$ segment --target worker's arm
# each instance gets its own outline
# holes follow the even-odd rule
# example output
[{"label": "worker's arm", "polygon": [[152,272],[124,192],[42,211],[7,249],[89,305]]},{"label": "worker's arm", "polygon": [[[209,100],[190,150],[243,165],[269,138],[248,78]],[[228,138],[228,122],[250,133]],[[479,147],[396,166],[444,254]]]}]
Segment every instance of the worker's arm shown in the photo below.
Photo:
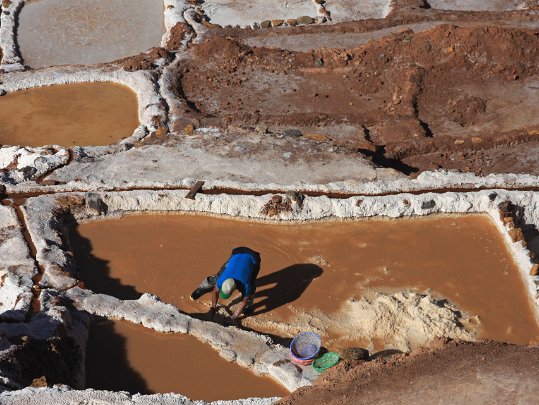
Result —
[{"label": "worker's arm", "polygon": [[211,284],[211,285],[215,285],[215,284],[224,271],[228,262],[227,260],[221,267],[219,271],[215,274],[208,277],[207,278],[207,282]]},{"label": "worker's arm", "polygon": [[244,297],[240,304],[232,316],[232,319],[236,319],[240,316],[247,305],[249,300],[252,296],[248,296]]}]

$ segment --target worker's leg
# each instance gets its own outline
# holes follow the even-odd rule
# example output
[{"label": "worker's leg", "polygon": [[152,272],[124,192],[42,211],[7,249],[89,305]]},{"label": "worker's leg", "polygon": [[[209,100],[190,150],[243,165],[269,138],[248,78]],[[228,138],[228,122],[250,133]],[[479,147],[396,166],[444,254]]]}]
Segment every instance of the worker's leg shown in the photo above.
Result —
[{"label": "worker's leg", "polygon": [[217,280],[223,272],[226,266],[226,262],[221,268],[219,272],[213,275],[206,277],[200,284],[191,294],[191,299],[196,300],[205,294],[213,290],[216,284]]}]

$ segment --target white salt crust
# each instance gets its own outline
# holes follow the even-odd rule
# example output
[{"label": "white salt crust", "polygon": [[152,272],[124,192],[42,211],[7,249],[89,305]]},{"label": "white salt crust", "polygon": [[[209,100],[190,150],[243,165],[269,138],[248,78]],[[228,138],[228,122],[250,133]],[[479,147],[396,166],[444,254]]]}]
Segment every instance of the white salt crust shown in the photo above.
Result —
[{"label": "white salt crust", "polygon": [[130,394],[126,392],[118,392],[102,391],[90,389],[82,390],[73,390],[67,386],[61,386],[52,388],[27,388],[17,391],[0,393],[0,400],[3,405],[63,405],[84,404],[93,404],[152,405],[157,403],[167,405],[269,405],[275,402],[279,398],[252,398],[228,401],[215,401],[210,403],[198,400],[191,400],[184,396],[177,394],[156,394],[152,395]]},{"label": "white salt crust", "polygon": [[0,16],[0,47],[4,53],[1,61],[0,59],[0,69],[7,71],[18,70],[22,68],[21,61],[22,63],[16,44],[15,32],[16,28],[16,17],[24,3],[24,0],[11,0],[11,3],[6,7],[2,7],[2,12]]},{"label": "white salt crust", "polygon": [[184,16],[185,9],[191,8],[190,7],[186,0],[164,0],[164,5],[165,9],[164,14],[164,19],[166,32],[163,36],[161,43],[161,47],[165,47],[171,35],[170,30],[178,23],[186,23]]},{"label": "white salt crust", "polygon": [[189,24],[196,34],[196,38],[194,38],[193,42],[198,43],[202,42],[204,35],[209,29],[198,21],[197,14],[194,8],[189,8],[184,11],[184,18],[187,24]]},{"label": "white salt crust", "polygon": [[[176,111],[180,111],[180,109],[185,102],[182,98],[176,96],[174,89],[177,77],[178,68],[182,60],[181,52],[176,55],[174,60],[163,68],[159,81],[160,91],[169,108],[168,116],[169,126],[171,128],[173,127],[176,120],[181,118],[172,112]],[[190,24],[193,29],[195,28]]]},{"label": "white salt crust", "polygon": [[[161,106],[161,98],[158,87],[156,73],[145,71],[128,72],[120,69],[113,70],[109,68],[88,68],[73,66],[62,66],[49,68],[33,71],[12,72],[3,76],[3,80],[0,84],[0,91],[11,92],[39,87],[57,85],[77,83],[110,82],[126,86],[136,93],[138,104],[138,117],[140,123],[131,136],[120,141],[119,145],[129,145],[141,139],[150,131],[155,131],[157,128],[153,121],[153,117],[158,117],[161,122],[166,122],[167,117]],[[112,146],[99,148],[111,152],[119,148]],[[41,148],[33,148],[32,151],[37,151]],[[2,157],[3,161],[7,159]]]},{"label": "white salt crust", "polygon": [[[83,388],[85,379],[85,351],[90,321],[90,316],[83,312],[70,310],[64,306],[57,306],[50,303],[50,298],[58,293],[45,290],[41,292],[41,310],[25,322],[0,322],[0,355],[4,360],[21,347],[8,339],[19,339],[23,336],[26,341],[30,339],[41,341],[60,336],[72,337],[77,346],[75,355],[80,359],[76,367],[70,370],[75,388]],[[8,366],[0,371],[0,392],[6,390],[21,389],[25,387],[19,381],[20,377],[17,372],[18,364],[14,360],[12,367]],[[5,403],[1,399],[0,403]]]},{"label": "white salt crust", "polygon": [[0,321],[23,321],[29,309],[32,298],[32,293],[31,289],[33,285],[32,277],[38,272],[30,255],[26,242],[23,237],[19,222],[13,208],[0,205],[0,309]]},{"label": "white salt crust", "polygon": [[70,156],[69,150],[61,147],[54,148],[34,147],[2,146],[0,149],[0,182],[6,184],[16,184],[35,180],[68,163]]},{"label": "white salt crust", "polygon": [[[205,180],[204,190],[225,189],[257,192],[269,190],[328,193],[341,193],[363,195],[391,194],[413,192],[464,190],[472,191],[483,189],[517,189],[536,188],[539,183],[539,176],[524,174],[492,174],[485,176],[479,176],[472,173],[464,173],[443,170],[422,172],[416,179],[400,176],[384,175],[386,169],[376,169],[372,180],[364,179],[356,179],[334,182],[317,182],[308,180],[309,173],[304,173],[303,179],[288,179],[283,176],[282,181],[278,183],[270,182],[256,182],[214,179],[218,175],[212,171],[209,161],[206,173],[200,177],[195,177],[197,171],[184,170],[188,173],[173,173],[154,179],[150,170],[146,175],[127,181],[117,176],[111,177],[103,177],[103,173],[99,171],[92,172],[72,170],[71,164],[63,176],[53,176],[56,180],[67,181],[66,183],[53,186],[40,185],[34,182],[27,182],[18,185],[6,184],[8,193],[52,192],[101,191],[145,189],[182,188],[190,187],[198,180]],[[74,153],[83,156],[99,156],[104,153],[100,147],[73,147]],[[117,161],[112,157],[107,162],[107,168],[116,174],[129,169],[124,159]],[[163,157],[164,151],[160,149],[156,151],[155,158]],[[80,180],[69,180],[75,176]],[[241,167],[242,161],[236,164]]]}]

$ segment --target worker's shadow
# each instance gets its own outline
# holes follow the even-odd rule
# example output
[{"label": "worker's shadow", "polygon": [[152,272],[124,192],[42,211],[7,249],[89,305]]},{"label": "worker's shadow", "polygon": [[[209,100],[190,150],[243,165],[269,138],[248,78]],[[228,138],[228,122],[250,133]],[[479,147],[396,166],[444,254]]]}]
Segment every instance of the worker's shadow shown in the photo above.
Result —
[{"label": "worker's shadow", "polygon": [[308,287],[311,282],[322,275],[323,271],[319,266],[312,264],[296,264],[258,278],[257,277],[256,284],[255,303],[252,311],[249,316],[262,314],[268,312],[297,300]]}]

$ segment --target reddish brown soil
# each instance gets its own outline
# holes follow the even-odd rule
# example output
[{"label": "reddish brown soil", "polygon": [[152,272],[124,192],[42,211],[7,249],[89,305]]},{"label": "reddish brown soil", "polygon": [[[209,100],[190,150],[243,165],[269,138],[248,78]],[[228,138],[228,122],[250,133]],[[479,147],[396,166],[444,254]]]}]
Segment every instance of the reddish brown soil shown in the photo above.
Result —
[{"label": "reddish brown soil", "polygon": [[192,35],[193,32],[190,26],[184,23],[178,23],[172,27],[170,31],[170,36],[166,44],[166,48],[171,51],[178,50],[180,47],[182,42],[188,35]]},{"label": "reddish brown soil", "polygon": [[115,63],[119,64],[124,70],[129,71],[144,70],[148,70],[156,68],[156,61],[163,58],[163,59],[170,60],[172,56],[167,49],[158,47],[154,47],[145,52],[139,54],[135,56],[129,57],[116,61]]},{"label": "reddish brown soil", "polygon": [[[539,37],[532,31],[503,28],[461,28],[449,24],[416,34],[410,31],[401,32],[381,41],[374,41],[364,47],[347,50],[324,50],[306,53],[250,47],[225,38],[214,38],[193,49],[193,62],[187,63],[182,82],[185,94],[199,110],[222,119],[253,124],[261,120],[273,124],[289,123],[302,126],[340,121],[369,126],[382,124],[374,140],[392,142],[430,136],[428,128],[420,123],[423,113],[432,127],[441,126],[448,120],[462,127],[479,124],[486,109],[487,99],[474,95],[466,96],[457,88],[483,80],[494,86],[502,86],[509,81],[525,79],[537,75],[536,63],[539,53]],[[396,125],[404,131],[394,131]]]},{"label": "reddish brown soil", "polygon": [[[379,165],[408,167],[407,173],[438,168],[457,169],[485,174],[495,172],[526,172],[539,174],[536,153],[539,130],[538,84],[539,36],[537,31],[523,28],[532,24],[534,17],[526,12],[494,13],[433,12],[424,9],[424,1],[401,2],[388,19],[281,30],[248,30],[212,29],[205,42],[191,46],[187,59],[178,70],[177,94],[186,101],[175,130],[181,132],[185,125],[253,128],[257,125],[269,126],[270,132],[297,128],[307,135],[368,155]],[[302,34],[308,47],[308,38],[325,33],[369,32],[415,22],[441,24],[415,32],[405,28],[357,47],[345,49],[329,48],[302,52],[273,48],[247,46],[247,39]]]},{"label": "reddish brown soil", "polygon": [[350,362],[343,362],[329,371],[310,388],[301,388],[280,402],[281,405],[325,403],[324,404],[413,404],[425,403],[524,404],[536,403],[536,375],[538,371],[539,348],[535,346],[527,347],[485,341],[476,343],[437,340],[428,348],[419,349],[408,354],[402,354],[354,364]]}]

